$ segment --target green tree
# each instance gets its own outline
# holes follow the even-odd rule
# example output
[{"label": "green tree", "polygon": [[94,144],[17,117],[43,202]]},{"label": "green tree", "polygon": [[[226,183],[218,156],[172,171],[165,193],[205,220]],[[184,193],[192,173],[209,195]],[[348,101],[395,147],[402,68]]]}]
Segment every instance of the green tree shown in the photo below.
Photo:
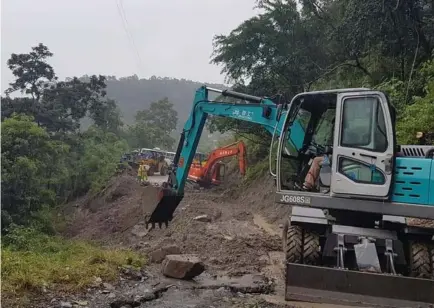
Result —
[{"label": "green tree", "polygon": [[108,100],[96,102],[91,106],[89,111],[90,117],[93,121],[95,125],[105,131],[114,133],[119,134],[121,129],[124,125],[121,117],[121,113],[115,101],[111,99],[106,99]]},{"label": "green tree", "polygon": [[[297,8],[296,0],[263,0],[257,2],[261,12],[257,15],[245,21],[227,35],[215,36],[212,62],[221,65],[230,79],[236,82],[235,88],[257,95],[266,96],[281,94],[287,101],[297,92],[314,89],[353,87],[376,87],[390,91],[400,113],[407,113],[421,108],[415,106],[405,107],[414,103],[413,97],[423,97],[427,95],[425,79],[418,73],[423,63],[432,58],[434,47],[434,2],[425,0],[392,2],[377,0],[358,1],[354,0],[300,0],[301,10]],[[212,119],[211,129],[222,131],[243,131],[257,135],[252,126],[226,119]],[[405,125],[399,125],[400,129],[405,130],[410,129]],[[409,117],[401,116],[400,123]],[[424,105],[423,110],[429,111],[428,105]],[[399,133],[408,135],[409,131]]]},{"label": "green tree", "polygon": [[23,93],[31,95],[34,100],[39,100],[44,88],[48,87],[51,82],[57,79],[53,69],[46,61],[49,58],[53,55],[46,46],[41,43],[38,46],[32,47],[32,51],[26,54],[17,54],[13,53],[7,63],[8,66],[12,73],[16,78],[15,82],[10,83],[10,87],[6,91],[7,94],[19,90]]},{"label": "green tree", "polygon": [[165,134],[169,134],[176,129],[177,123],[177,112],[173,108],[173,103],[169,102],[168,98],[166,97],[162,99],[155,102],[152,102],[149,108],[138,112],[137,113],[135,118],[136,122],[143,123],[148,126],[157,128],[160,131]]},{"label": "green tree", "polygon": [[2,120],[14,113],[23,113],[34,117],[36,122],[52,133],[67,133],[77,131],[80,127],[80,122],[84,117],[89,116],[97,126],[110,131],[117,131],[121,125],[120,113],[117,109],[116,103],[112,100],[106,99],[106,85],[104,76],[91,76],[82,81],[76,77],[63,81],[58,81],[53,68],[47,61],[53,55],[45,45],[39,44],[26,54],[13,54],[7,63],[16,79],[6,91],[7,96],[13,92],[19,90],[23,93],[31,96],[31,98],[22,97],[13,99],[7,97],[2,99]]},{"label": "green tree", "polygon": [[314,87],[320,88],[329,87],[374,86],[386,78],[396,77],[402,80],[410,77],[411,72],[430,57],[434,46],[434,26],[433,3],[427,0],[388,2],[373,0],[362,1],[352,0],[320,1],[316,0],[301,0],[302,9],[298,11],[295,0],[264,0],[257,3],[262,10],[260,14],[245,21],[228,35],[220,35],[215,38],[213,62],[223,65],[223,70],[234,80],[244,84],[245,80],[250,79],[260,95],[278,93],[282,93],[289,97],[295,93]]},{"label": "green tree", "polygon": [[[126,142],[118,136],[122,125],[121,116],[115,101],[106,98],[105,76],[91,76],[84,80],[73,78],[63,81],[56,80],[54,70],[47,62],[52,55],[46,46],[40,44],[27,54],[13,54],[9,60],[8,65],[16,78],[6,93],[6,97],[1,97],[2,117],[2,224],[6,229],[11,223],[23,225],[32,224],[45,215],[37,214],[42,210],[86,193],[90,190],[94,192],[102,188],[110,177],[114,174],[121,155],[127,148]],[[94,121],[94,125],[83,133],[79,130],[81,121],[87,116]],[[25,96],[12,99],[9,94],[19,89]]]},{"label": "green tree", "polygon": [[126,141],[120,138],[114,133],[104,131],[96,127],[90,127],[83,135],[80,140],[82,146],[80,155],[78,157],[74,174],[74,179],[75,191],[82,193],[86,193],[89,189],[93,192],[97,192],[105,186],[110,178],[115,174],[119,160],[122,155],[128,148]]},{"label": "green tree", "polygon": [[[92,76],[88,82],[84,82],[75,77],[68,81],[61,81],[52,86],[44,92],[41,101],[42,109],[48,113],[48,117],[45,117],[42,125],[46,126],[48,130],[55,132],[62,132],[77,131],[80,127],[80,120],[90,113],[90,117],[93,119],[99,115],[98,108],[106,108],[107,102],[105,98],[105,77],[101,76]],[[99,113],[104,114],[104,110]]]},{"label": "green tree", "polygon": [[155,102],[152,102],[149,108],[141,111],[137,112],[135,119],[136,119],[135,124],[129,127],[128,132],[130,145],[135,148],[142,147],[154,147],[171,148],[175,140],[171,135],[176,128],[178,119],[177,117],[177,113],[173,108],[173,104],[165,98]]},{"label": "green tree", "polygon": [[56,200],[53,188],[53,182],[58,176],[59,168],[57,168],[62,160],[62,156],[66,155],[68,151],[68,146],[61,142],[51,140],[49,135],[44,128],[38,127],[31,117],[23,115],[14,115],[2,122],[1,126],[2,132],[2,153],[1,157],[2,163],[2,188],[1,192],[2,200],[2,228],[6,228],[13,222],[19,224],[27,224],[31,215],[37,212],[45,205],[53,205]]},{"label": "green tree", "polygon": [[422,65],[420,72],[421,78],[425,78],[425,84],[424,88],[425,94],[421,97],[414,97],[414,101],[412,104],[405,106],[402,113],[397,127],[398,129],[398,141],[402,144],[411,144],[417,141],[415,137],[417,132],[434,133],[434,58],[433,58]]}]

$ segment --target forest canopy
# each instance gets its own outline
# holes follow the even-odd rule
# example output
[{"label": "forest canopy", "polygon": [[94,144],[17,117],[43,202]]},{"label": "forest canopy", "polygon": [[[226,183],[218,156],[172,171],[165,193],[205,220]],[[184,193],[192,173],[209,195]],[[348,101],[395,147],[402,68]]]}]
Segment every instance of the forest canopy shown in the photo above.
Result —
[{"label": "forest canopy", "polygon": [[[49,231],[50,219],[45,210],[78,197],[90,191],[94,193],[102,189],[117,170],[120,156],[132,146],[155,146],[162,145],[169,148],[174,145],[175,139],[171,136],[177,125],[177,112],[173,109],[173,105],[166,97],[149,104],[149,109],[144,108],[137,112],[136,121],[131,125],[124,124],[117,102],[107,96],[107,77],[94,75],[83,78],[75,77],[62,81],[57,78],[54,68],[48,63],[53,54],[43,43],[31,48],[30,53],[12,54],[7,64],[14,77],[1,100],[2,158],[2,232],[14,225],[34,226]],[[86,118],[92,123],[85,128],[82,124]],[[10,94],[15,92],[22,94],[12,98]]]},{"label": "forest canopy", "polygon": [[[310,90],[357,87],[367,87],[386,91],[397,109],[398,117],[398,141],[404,144],[414,142],[416,131],[434,132],[433,90],[434,82],[434,2],[427,0],[408,1],[358,0],[259,0],[256,6],[262,10],[260,14],[245,21],[227,35],[217,35],[214,39],[214,51],[212,62],[223,66],[223,71],[235,85],[238,90],[261,96],[265,95],[282,94],[288,100],[297,93]],[[258,129],[244,123],[237,123],[229,119],[213,119],[213,128],[222,131],[253,132],[258,135]],[[263,138],[268,138],[268,134],[263,133]]]}]

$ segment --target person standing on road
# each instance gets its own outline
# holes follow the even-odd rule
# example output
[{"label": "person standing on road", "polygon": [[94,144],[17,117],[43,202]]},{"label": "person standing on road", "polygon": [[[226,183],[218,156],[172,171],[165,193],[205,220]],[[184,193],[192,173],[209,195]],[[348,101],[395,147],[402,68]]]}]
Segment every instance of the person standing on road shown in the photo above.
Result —
[{"label": "person standing on road", "polygon": [[139,167],[138,170],[137,178],[139,182],[141,184],[148,181],[147,170],[146,170],[144,162],[141,162]]}]

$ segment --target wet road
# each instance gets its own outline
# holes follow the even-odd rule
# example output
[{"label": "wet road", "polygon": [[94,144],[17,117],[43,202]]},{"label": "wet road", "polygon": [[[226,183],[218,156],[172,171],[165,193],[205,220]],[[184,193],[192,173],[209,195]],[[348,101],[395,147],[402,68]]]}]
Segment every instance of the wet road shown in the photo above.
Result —
[{"label": "wet road", "polygon": [[148,177],[148,180],[152,183],[162,184],[164,182],[168,180],[168,176],[166,175],[167,176],[162,176],[158,174],[151,176]]}]

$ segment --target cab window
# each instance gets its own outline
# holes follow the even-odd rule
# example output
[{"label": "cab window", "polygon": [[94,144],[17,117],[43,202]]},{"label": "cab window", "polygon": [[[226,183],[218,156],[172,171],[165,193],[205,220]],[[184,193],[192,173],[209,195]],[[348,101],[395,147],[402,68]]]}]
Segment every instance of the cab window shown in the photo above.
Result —
[{"label": "cab window", "polygon": [[317,144],[327,146],[332,146],[333,144],[333,140],[334,122],[336,111],[335,109],[328,109],[322,116],[321,120],[317,126],[313,136],[313,141]]},{"label": "cab window", "polygon": [[346,98],[343,103],[343,108],[340,145],[345,147],[365,149],[376,152],[382,152],[386,151],[388,146],[384,114],[380,101],[375,97]]},{"label": "cab window", "polygon": [[299,109],[297,115],[295,118],[291,127],[285,127],[285,138],[286,142],[284,144],[285,147],[284,150],[288,155],[294,156],[298,156],[298,151],[302,148],[306,132],[309,122],[311,118],[311,113],[308,111],[303,109]]},{"label": "cab window", "polygon": [[153,155],[152,151],[143,151],[141,154],[142,158],[146,159],[150,159],[154,156]]}]

